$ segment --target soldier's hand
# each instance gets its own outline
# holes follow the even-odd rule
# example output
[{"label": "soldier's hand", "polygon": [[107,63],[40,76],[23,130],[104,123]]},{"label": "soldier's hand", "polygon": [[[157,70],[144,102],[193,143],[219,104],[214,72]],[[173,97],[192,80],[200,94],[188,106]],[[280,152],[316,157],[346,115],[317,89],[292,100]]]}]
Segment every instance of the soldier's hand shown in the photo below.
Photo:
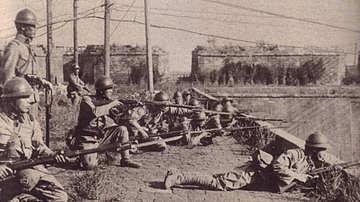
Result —
[{"label": "soldier's hand", "polygon": [[69,161],[69,158],[65,156],[64,155],[64,151],[62,150],[60,151],[59,152],[55,157],[55,161],[58,163],[64,163]]},{"label": "soldier's hand", "polygon": [[52,83],[46,80],[47,79],[43,79],[41,80],[42,84],[43,85],[48,89],[52,90],[53,88],[53,87]]},{"label": "soldier's hand", "polygon": [[113,100],[110,104],[113,106],[117,106],[122,105],[124,104],[122,103],[117,99]]},{"label": "soldier's hand", "polygon": [[3,164],[1,165],[0,166],[0,179],[2,179],[10,175],[14,174],[14,171],[10,168],[4,164]]},{"label": "soldier's hand", "polygon": [[149,137],[149,135],[144,131],[142,131],[141,134],[141,138],[144,139],[148,139]]},{"label": "soldier's hand", "polygon": [[316,178],[319,176],[314,176],[306,174],[299,174],[297,177],[297,178],[299,181],[304,183],[308,181],[309,180],[311,180]]}]

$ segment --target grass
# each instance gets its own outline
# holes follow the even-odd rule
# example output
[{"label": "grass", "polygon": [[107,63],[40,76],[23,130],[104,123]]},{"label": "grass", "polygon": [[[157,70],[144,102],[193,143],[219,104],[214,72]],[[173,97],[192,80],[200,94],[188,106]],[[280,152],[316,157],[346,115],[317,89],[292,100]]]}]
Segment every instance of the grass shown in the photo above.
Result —
[{"label": "grass", "polygon": [[[104,201],[117,201],[118,185],[114,184],[111,178],[111,173],[105,173],[101,170],[85,171],[71,178],[70,186],[68,190],[71,201],[93,200]],[[359,179],[357,177],[345,175],[341,173],[332,173],[329,175],[324,174],[321,181],[317,182],[315,190],[307,195],[317,201],[360,201],[359,195],[360,191]],[[65,95],[58,93],[54,93],[54,97],[53,104],[51,108],[51,112],[52,116],[50,120],[50,147],[53,151],[64,150],[68,149],[65,143],[65,138],[68,131],[77,124],[77,119],[79,108],[71,106],[71,102]],[[258,129],[239,131],[234,132],[233,137],[241,144],[247,145],[248,149],[244,154],[250,154],[257,149],[261,149],[267,145],[275,139],[275,135],[263,128]],[[131,95],[141,92],[146,95],[146,85],[123,85],[115,87],[115,94],[123,98],[131,98]],[[155,89],[161,89],[167,93],[171,97],[176,90],[182,91],[187,90],[193,86],[187,83],[175,85],[167,83],[155,84]],[[45,135],[45,113],[40,111],[39,120]],[[247,121],[240,124],[242,126],[251,126],[256,124],[251,121]],[[207,89],[202,85],[194,87],[201,89]]]}]

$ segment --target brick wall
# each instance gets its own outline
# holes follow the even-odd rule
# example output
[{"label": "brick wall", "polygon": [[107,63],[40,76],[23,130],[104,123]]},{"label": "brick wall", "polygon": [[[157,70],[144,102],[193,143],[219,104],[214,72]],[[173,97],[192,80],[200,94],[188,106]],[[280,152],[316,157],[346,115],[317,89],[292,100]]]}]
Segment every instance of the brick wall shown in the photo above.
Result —
[{"label": "brick wall", "polygon": [[296,66],[297,64],[301,64],[307,61],[314,59],[322,59],[325,71],[321,79],[318,81],[324,84],[329,84],[340,85],[342,80],[345,76],[345,54],[329,53],[320,53],[308,52],[304,51],[299,53],[295,53],[292,51],[273,52],[269,51],[263,53],[259,52],[252,53],[251,51],[244,51],[233,53],[219,52],[219,50],[213,52],[197,48],[192,53],[192,68],[191,75],[198,74],[209,73],[213,70],[220,70],[223,66],[223,62],[225,58],[231,58],[235,62],[241,61],[245,61],[249,64],[250,63],[265,62],[271,65],[275,65],[282,64],[286,67]]}]

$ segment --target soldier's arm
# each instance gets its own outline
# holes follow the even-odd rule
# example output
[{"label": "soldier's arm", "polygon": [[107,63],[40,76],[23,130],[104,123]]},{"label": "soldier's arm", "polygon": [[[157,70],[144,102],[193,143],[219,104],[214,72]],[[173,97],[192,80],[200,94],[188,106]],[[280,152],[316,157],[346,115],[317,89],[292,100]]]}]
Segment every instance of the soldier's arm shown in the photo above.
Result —
[{"label": "soldier's arm", "polygon": [[90,97],[88,96],[84,96],[81,103],[80,109],[84,109],[88,108],[91,112],[94,117],[97,117],[109,115],[109,110],[113,107],[123,104],[116,99],[113,101],[107,104],[99,106],[95,106]]},{"label": "soldier's arm", "polygon": [[147,114],[149,113],[147,109],[142,107],[137,107],[133,109],[131,114],[130,115],[129,120],[129,124],[137,129],[140,133],[143,139],[146,139],[150,137],[148,135],[142,126],[140,125],[138,121],[143,118],[149,115]]},{"label": "soldier's arm", "polygon": [[283,181],[287,184],[289,184],[295,179],[300,180],[298,181],[304,182],[308,179],[308,174],[295,172],[295,170],[293,167],[294,164],[305,158],[306,158],[304,153],[302,150],[298,149],[290,149],[285,152],[273,161],[273,167],[274,171],[282,181]]},{"label": "soldier's arm", "polygon": [[2,65],[0,74],[1,78],[1,83],[3,86],[5,82],[11,78],[15,76],[15,70],[19,57],[19,49],[16,44],[15,44],[11,42],[10,43],[6,48],[4,51]]},{"label": "soldier's arm", "polygon": [[74,74],[70,74],[69,84],[70,84],[74,87],[76,91],[80,91],[83,90],[84,86],[83,82],[82,82],[80,79],[78,83],[77,80],[77,79],[75,75]]}]

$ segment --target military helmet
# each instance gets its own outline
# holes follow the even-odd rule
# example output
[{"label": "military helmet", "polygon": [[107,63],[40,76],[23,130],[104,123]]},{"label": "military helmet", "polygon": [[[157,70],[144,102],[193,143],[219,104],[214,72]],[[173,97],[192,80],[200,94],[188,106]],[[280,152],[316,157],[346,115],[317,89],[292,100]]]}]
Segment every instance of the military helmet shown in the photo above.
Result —
[{"label": "military helmet", "polygon": [[3,91],[1,97],[4,98],[27,97],[34,93],[32,88],[30,85],[24,78],[20,77],[14,77],[9,80],[4,84]]},{"label": "military helmet", "polygon": [[182,94],[183,96],[190,95],[191,95],[190,91],[184,91]]},{"label": "military helmet", "polygon": [[165,92],[161,91],[159,92],[156,94],[155,93],[154,100],[155,101],[169,101],[170,99],[169,97]]},{"label": "military helmet", "polygon": [[96,80],[95,85],[95,89],[98,90],[104,90],[109,89],[115,87],[114,83],[113,82],[109,77],[103,76]]},{"label": "military helmet", "polygon": [[221,102],[222,103],[226,103],[224,102],[230,101],[232,104],[233,100],[228,97],[224,97]]},{"label": "military helmet", "polygon": [[73,71],[74,70],[79,69],[81,69],[79,65],[76,65],[75,62],[72,66]]},{"label": "military helmet", "polygon": [[24,9],[17,13],[15,20],[15,23],[25,24],[32,25],[36,26],[37,24],[37,20],[35,15],[31,10],[27,9]]},{"label": "military helmet", "polygon": [[199,100],[195,99],[191,99],[189,102],[189,105],[194,106],[198,106],[196,107],[201,106],[201,104]]},{"label": "military helmet", "polygon": [[310,147],[316,148],[327,149],[328,147],[328,141],[325,135],[320,132],[316,132],[312,134],[307,138],[305,146]]},{"label": "military helmet", "polygon": [[180,91],[176,91],[174,94],[173,99],[177,99],[181,97],[182,97],[182,93]]},{"label": "military helmet", "polygon": [[214,108],[213,110],[216,111],[221,112],[223,110],[223,106],[221,104],[217,104]]}]

